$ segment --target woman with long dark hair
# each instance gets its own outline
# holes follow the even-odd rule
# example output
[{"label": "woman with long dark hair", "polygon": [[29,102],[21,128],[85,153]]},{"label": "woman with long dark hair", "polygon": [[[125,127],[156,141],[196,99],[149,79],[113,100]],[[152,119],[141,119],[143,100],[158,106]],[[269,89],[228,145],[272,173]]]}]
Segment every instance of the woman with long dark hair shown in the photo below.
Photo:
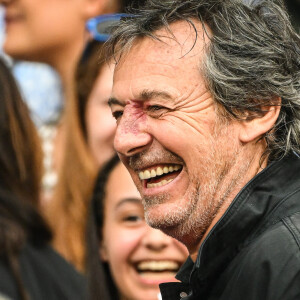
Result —
[{"label": "woman with long dark hair", "polygon": [[73,268],[48,245],[51,240],[52,235],[47,225],[39,213],[40,180],[42,172],[42,155],[36,130],[30,118],[28,110],[21,98],[17,85],[4,62],[0,59],[0,279],[0,296],[4,295],[9,299],[35,300],[48,299],[85,299],[85,281]]}]

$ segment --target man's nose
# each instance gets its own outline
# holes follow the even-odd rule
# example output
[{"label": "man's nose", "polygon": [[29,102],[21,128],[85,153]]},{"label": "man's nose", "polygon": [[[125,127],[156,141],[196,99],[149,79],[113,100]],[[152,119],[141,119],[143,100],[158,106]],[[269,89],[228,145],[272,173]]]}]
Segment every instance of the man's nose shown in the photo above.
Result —
[{"label": "man's nose", "polygon": [[124,109],[123,115],[117,127],[114,142],[114,146],[116,151],[122,155],[129,157],[140,152],[144,150],[150,146],[152,141],[152,137],[149,133],[147,129],[147,122],[145,119],[132,114],[128,110],[127,113]]}]

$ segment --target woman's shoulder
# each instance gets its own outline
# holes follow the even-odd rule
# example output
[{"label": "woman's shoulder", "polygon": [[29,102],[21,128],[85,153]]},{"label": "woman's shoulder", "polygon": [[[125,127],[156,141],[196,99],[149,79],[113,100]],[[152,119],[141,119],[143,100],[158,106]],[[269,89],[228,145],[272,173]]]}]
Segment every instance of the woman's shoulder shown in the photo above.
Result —
[{"label": "woman's shoulder", "polygon": [[[76,271],[74,267],[70,264],[53,249],[49,245],[35,246],[30,244],[26,244],[21,253],[19,258],[21,277],[25,288],[30,295],[30,299],[34,300],[45,299],[54,300],[59,299],[72,299],[76,300],[87,299],[87,286],[85,277]],[[0,267],[0,277],[5,279],[6,283],[0,284],[0,292],[14,299],[19,299],[15,297],[17,288],[14,278],[4,262],[1,262]]]}]

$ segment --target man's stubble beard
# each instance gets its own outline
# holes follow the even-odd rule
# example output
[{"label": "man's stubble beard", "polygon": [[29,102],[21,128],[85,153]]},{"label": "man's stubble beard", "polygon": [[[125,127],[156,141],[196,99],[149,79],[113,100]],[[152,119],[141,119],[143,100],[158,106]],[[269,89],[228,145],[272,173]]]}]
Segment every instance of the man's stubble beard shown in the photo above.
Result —
[{"label": "man's stubble beard", "polygon": [[171,209],[159,218],[150,212],[155,209],[160,210],[159,205],[167,202],[171,197],[167,194],[160,195],[153,197],[144,197],[143,202],[145,210],[145,217],[146,221],[151,227],[159,229],[169,235],[186,244],[190,244],[190,241],[201,240],[206,231],[223,203],[226,197],[218,198],[216,197],[219,186],[227,172],[222,172],[216,177],[212,174],[217,172],[217,168],[215,166],[209,178],[217,178],[214,180],[210,180],[209,184],[202,184],[198,178],[191,179],[191,186],[194,188],[190,188],[186,196],[187,200],[185,205],[175,203],[171,204]]},{"label": "man's stubble beard", "polygon": [[[158,217],[151,212],[153,210],[159,210],[161,205],[170,201],[170,195],[166,194],[162,194],[154,197],[144,197],[143,202],[145,210],[145,218],[148,224],[152,227],[159,229],[187,245],[201,240],[222,206],[231,194],[233,190],[239,183],[241,178],[247,171],[249,163],[244,164],[244,166],[237,169],[237,172],[230,175],[230,179],[226,178],[232,169],[239,163],[239,149],[228,149],[228,153],[224,154],[224,149],[214,140],[211,145],[215,144],[212,152],[206,159],[206,167],[208,168],[202,168],[203,172],[207,169],[210,171],[209,177],[207,183],[202,183],[198,177],[190,179],[190,188],[185,196],[187,200],[185,201],[186,205],[182,205],[182,202],[177,204],[175,203],[170,204],[170,210],[162,214]],[[216,132],[212,139],[216,139],[223,134],[228,133],[225,126]]]}]

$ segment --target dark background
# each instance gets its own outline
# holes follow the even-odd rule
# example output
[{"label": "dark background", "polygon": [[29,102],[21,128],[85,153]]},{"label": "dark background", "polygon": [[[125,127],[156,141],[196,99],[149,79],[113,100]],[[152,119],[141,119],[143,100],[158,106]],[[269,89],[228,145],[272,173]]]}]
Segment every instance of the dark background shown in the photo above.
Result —
[{"label": "dark background", "polygon": [[300,0],[285,0],[286,5],[289,13],[291,17],[291,20],[294,26],[298,32],[299,34],[300,30]]}]

